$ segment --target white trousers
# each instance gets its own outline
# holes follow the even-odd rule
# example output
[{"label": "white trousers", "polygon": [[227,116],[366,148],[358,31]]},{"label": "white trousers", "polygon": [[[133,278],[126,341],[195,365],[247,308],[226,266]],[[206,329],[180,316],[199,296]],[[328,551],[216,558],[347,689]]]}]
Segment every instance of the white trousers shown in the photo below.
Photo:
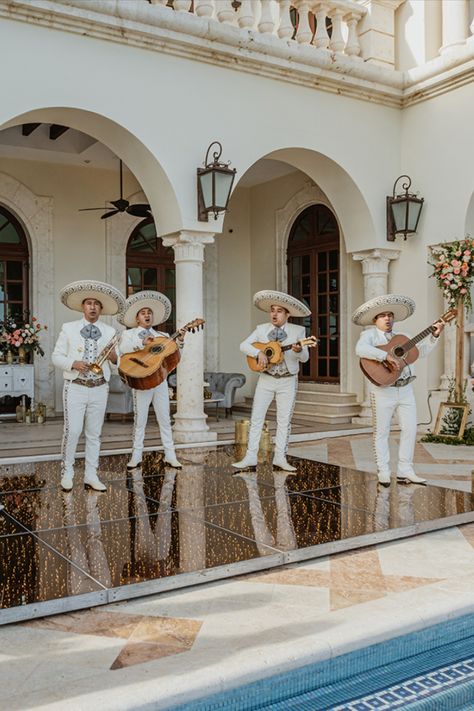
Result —
[{"label": "white trousers", "polygon": [[267,411],[274,398],[276,399],[277,421],[277,431],[275,441],[275,457],[282,457],[286,456],[291,426],[291,420],[295,403],[298,380],[296,375],[283,378],[276,378],[262,372],[258,379],[253,401],[247,455],[257,458],[261,434]]},{"label": "white trousers", "polygon": [[390,387],[371,389],[370,399],[372,408],[375,456],[378,473],[385,474],[390,474],[390,459],[389,440],[391,420],[396,410],[398,411],[398,418],[401,429],[397,473],[401,476],[414,473],[413,461],[417,429],[417,417],[415,397],[412,384],[400,388]]},{"label": "white trousers", "polygon": [[65,381],[63,391],[64,424],[62,448],[63,469],[65,474],[73,475],[76,451],[79,438],[84,428],[85,440],[85,478],[94,477],[97,472],[101,440],[101,436],[108,396],[108,385],[106,384],[93,388],[78,385],[73,382]]},{"label": "white trousers", "polygon": [[153,404],[153,406],[160,432],[162,444],[166,455],[175,456],[175,451],[172,434],[170,415],[169,393],[167,381],[163,381],[160,385],[148,390],[133,390],[134,418],[133,450],[132,457],[137,460],[140,460],[142,455],[144,442],[145,430],[148,418],[150,404]]}]

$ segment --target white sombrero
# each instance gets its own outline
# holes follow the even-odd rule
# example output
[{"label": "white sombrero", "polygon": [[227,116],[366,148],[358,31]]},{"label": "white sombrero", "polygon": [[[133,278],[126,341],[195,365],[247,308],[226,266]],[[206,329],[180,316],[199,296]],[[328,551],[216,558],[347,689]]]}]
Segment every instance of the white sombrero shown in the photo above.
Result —
[{"label": "white sombrero", "polygon": [[352,321],[357,325],[364,326],[371,325],[374,319],[378,314],[391,311],[394,315],[394,321],[402,321],[409,317],[414,313],[416,305],[414,301],[409,297],[397,294],[386,294],[374,298],[366,302],[356,309],[352,315]]},{"label": "white sombrero", "polygon": [[254,305],[261,310],[270,313],[272,304],[284,307],[289,313],[290,316],[297,317],[302,317],[309,316],[311,313],[310,309],[302,302],[294,297],[282,292],[271,290],[264,290],[256,293],[253,298]]},{"label": "white sombrero", "polygon": [[69,308],[76,311],[82,311],[82,304],[85,299],[96,299],[102,303],[102,315],[115,315],[124,308],[125,300],[120,291],[111,285],[103,282],[91,280],[79,280],[71,283],[65,286],[60,292],[60,298],[62,303]]},{"label": "white sombrero", "polygon": [[150,308],[153,312],[153,325],[157,325],[163,323],[168,320],[172,310],[172,306],[169,298],[160,292],[154,291],[142,291],[134,294],[126,299],[123,310],[117,318],[119,322],[126,326],[131,328],[137,326],[136,317],[139,311],[144,308]]}]

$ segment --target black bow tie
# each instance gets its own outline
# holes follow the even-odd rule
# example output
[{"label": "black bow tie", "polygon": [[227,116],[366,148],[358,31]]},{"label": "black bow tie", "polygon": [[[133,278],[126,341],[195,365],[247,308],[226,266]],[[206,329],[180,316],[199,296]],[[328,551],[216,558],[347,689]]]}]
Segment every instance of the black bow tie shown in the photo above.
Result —
[{"label": "black bow tie", "polygon": [[96,340],[100,339],[102,332],[98,327],[93,324],[88,324],[81,329],[80,334],[83,338],[87,339],[87,338],[91,339]]}]

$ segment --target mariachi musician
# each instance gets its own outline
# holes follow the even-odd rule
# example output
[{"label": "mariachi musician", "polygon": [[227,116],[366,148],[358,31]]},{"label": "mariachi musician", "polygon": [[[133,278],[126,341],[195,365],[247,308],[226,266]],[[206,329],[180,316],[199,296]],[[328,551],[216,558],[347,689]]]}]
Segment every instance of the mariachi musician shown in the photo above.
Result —
[{"label": "mariachi musician", "polygon": [[[171,313],[171,303],[165,295],[156,291],[143,291],[134,294],[126,299],[124,309],[118,320],[129,329],[122,333],[119,347],[120,355],[141,350],[158,337],[168,337],[167,333],[156,330],[152,325],[161,324],[167,321]],[[181,464],[177,459],[172,435],[168,384],[166,379],[158,385],[146,390],[133,389],[134,422],[133,445],[131,458],[127,466],[128,470],[141,466],[145,432],[148,417],[150,404],[153,404],[163,446],[165,464],[175,468],[181,468]],[[176,340],[179,349],[183,348],[185,331],[181,329]]]},{"label": "mariachi musician", "polygon": [[[403,321],[414,313],[415,303],[410,297],[394,294],[386,294],[374,298],[361,305],[352,315],[352,322],[360,326],[373,326],[362,331],[356,346],[357,357],[381,362],[386,361],[388,367],[395,370],[398,377],[392,385],[384,387],[370,385],[370,398],[372,414],[375,456],[379,483],[388,487],[391,481],[389,439],[391,421],[394,413],[397,409],[401,429],[397,473],[397,479],[403,483],[425,484],[426,480],[415,474],[413,463],[417,429],[417,418],[416,403],[412,383],[415,379],[414,364],[406,364],[378,346],[386,345],[392,337],[403,332],[393,330],[394,322]],[[438,342],[438,338],[444,327],[444,322],[440,320],[435,323],[430,335],[416,346],[421,357],[428,355]]]},{"label": "mariachi musician", "polygon": [[[266,290],[255,293],[253,303],[259,309],[270,314],[270,321],[260,325],[240,344],[240,350],[248,356],[256,358],[261,370],[254,395],[247,452],[243,459],[233,464],[236,469],[244,469],[256,466],[260,438],[266,414],[272,400],[276,398],[277,420],[277,428],[273,467],[292,472],[297,470],[286,460],[286,455],[291,426],[291,420],[297,393],[299,365],[309,360],[309,350],[298,342],[305,337],[305,327],[287,322],[289,317],[307,317],[312,313],[306,305],[294,297],[280,291]],[[252,344],[255,342],[266,343],[277,340],[283,346],[291,344],[280,363],[269,365],[266,355]]]},{"label": "mariachi musician", "polygon": [[115,344],[117,340],[116,330],[100,319],[100,315],[115,315],[123,308],[124,298],[116,288],[103,282],[87,280],[70,283],[61,290],[60,299],[66,307],[82,313],[82,318],[63,325],[52,354],[52,363],[63,371],[64,383],[63,392],[64,426],[62,448],[62,471],[61,486],[64,491],[70,491],[73,486],[75,456],[79,438],[84,427],[85,441],[85,462],[84,485],[97,491],[106,491],[106,487],[99,479],[97,473],[99,458],[101,434],[107,402],[110,371],[109,361],[116,363]]}]

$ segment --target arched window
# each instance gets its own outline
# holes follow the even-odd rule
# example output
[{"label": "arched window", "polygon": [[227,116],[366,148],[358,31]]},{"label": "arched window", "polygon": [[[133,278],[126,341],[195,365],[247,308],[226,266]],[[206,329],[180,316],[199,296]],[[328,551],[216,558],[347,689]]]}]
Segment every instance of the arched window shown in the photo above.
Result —
[{"label": "arched window", "polygon": [[303,321],[308,335],[312,334],[317,336],[319,340],[318,346],[310,351],[310,360],[302,366],[301,379],[319,382],[338,382],[340,373],[339,360],[339,329],[340,325],[339,302],[340,281],[339,276],[339,231],[336,219],[330,209],[323,205],[312,205],[304,210],[296,219],[291,229],[287,253],[289,293],[300,299],[308,305],[313,315]]},{"label": "arched window", "polygon": [[170,300],[173,308],[171,318],[160,328],[171,333],[175,330],[175,269],[173,249],[169,247],[164,247],[161,238],[157,237],[155,224],[153,218],[148,218],[136,226],[128,241],[126,257],[126,272],[127,296],[143,290],[155,290],[164,293]]},{"label": "arched window", "polygon": [[21,320],[28,317],[29,306],[28,299],[28,262],[29,256],[28,245],[25,233],[21,225],[14,215],[0,205],[0,321],[9,316]]}]

